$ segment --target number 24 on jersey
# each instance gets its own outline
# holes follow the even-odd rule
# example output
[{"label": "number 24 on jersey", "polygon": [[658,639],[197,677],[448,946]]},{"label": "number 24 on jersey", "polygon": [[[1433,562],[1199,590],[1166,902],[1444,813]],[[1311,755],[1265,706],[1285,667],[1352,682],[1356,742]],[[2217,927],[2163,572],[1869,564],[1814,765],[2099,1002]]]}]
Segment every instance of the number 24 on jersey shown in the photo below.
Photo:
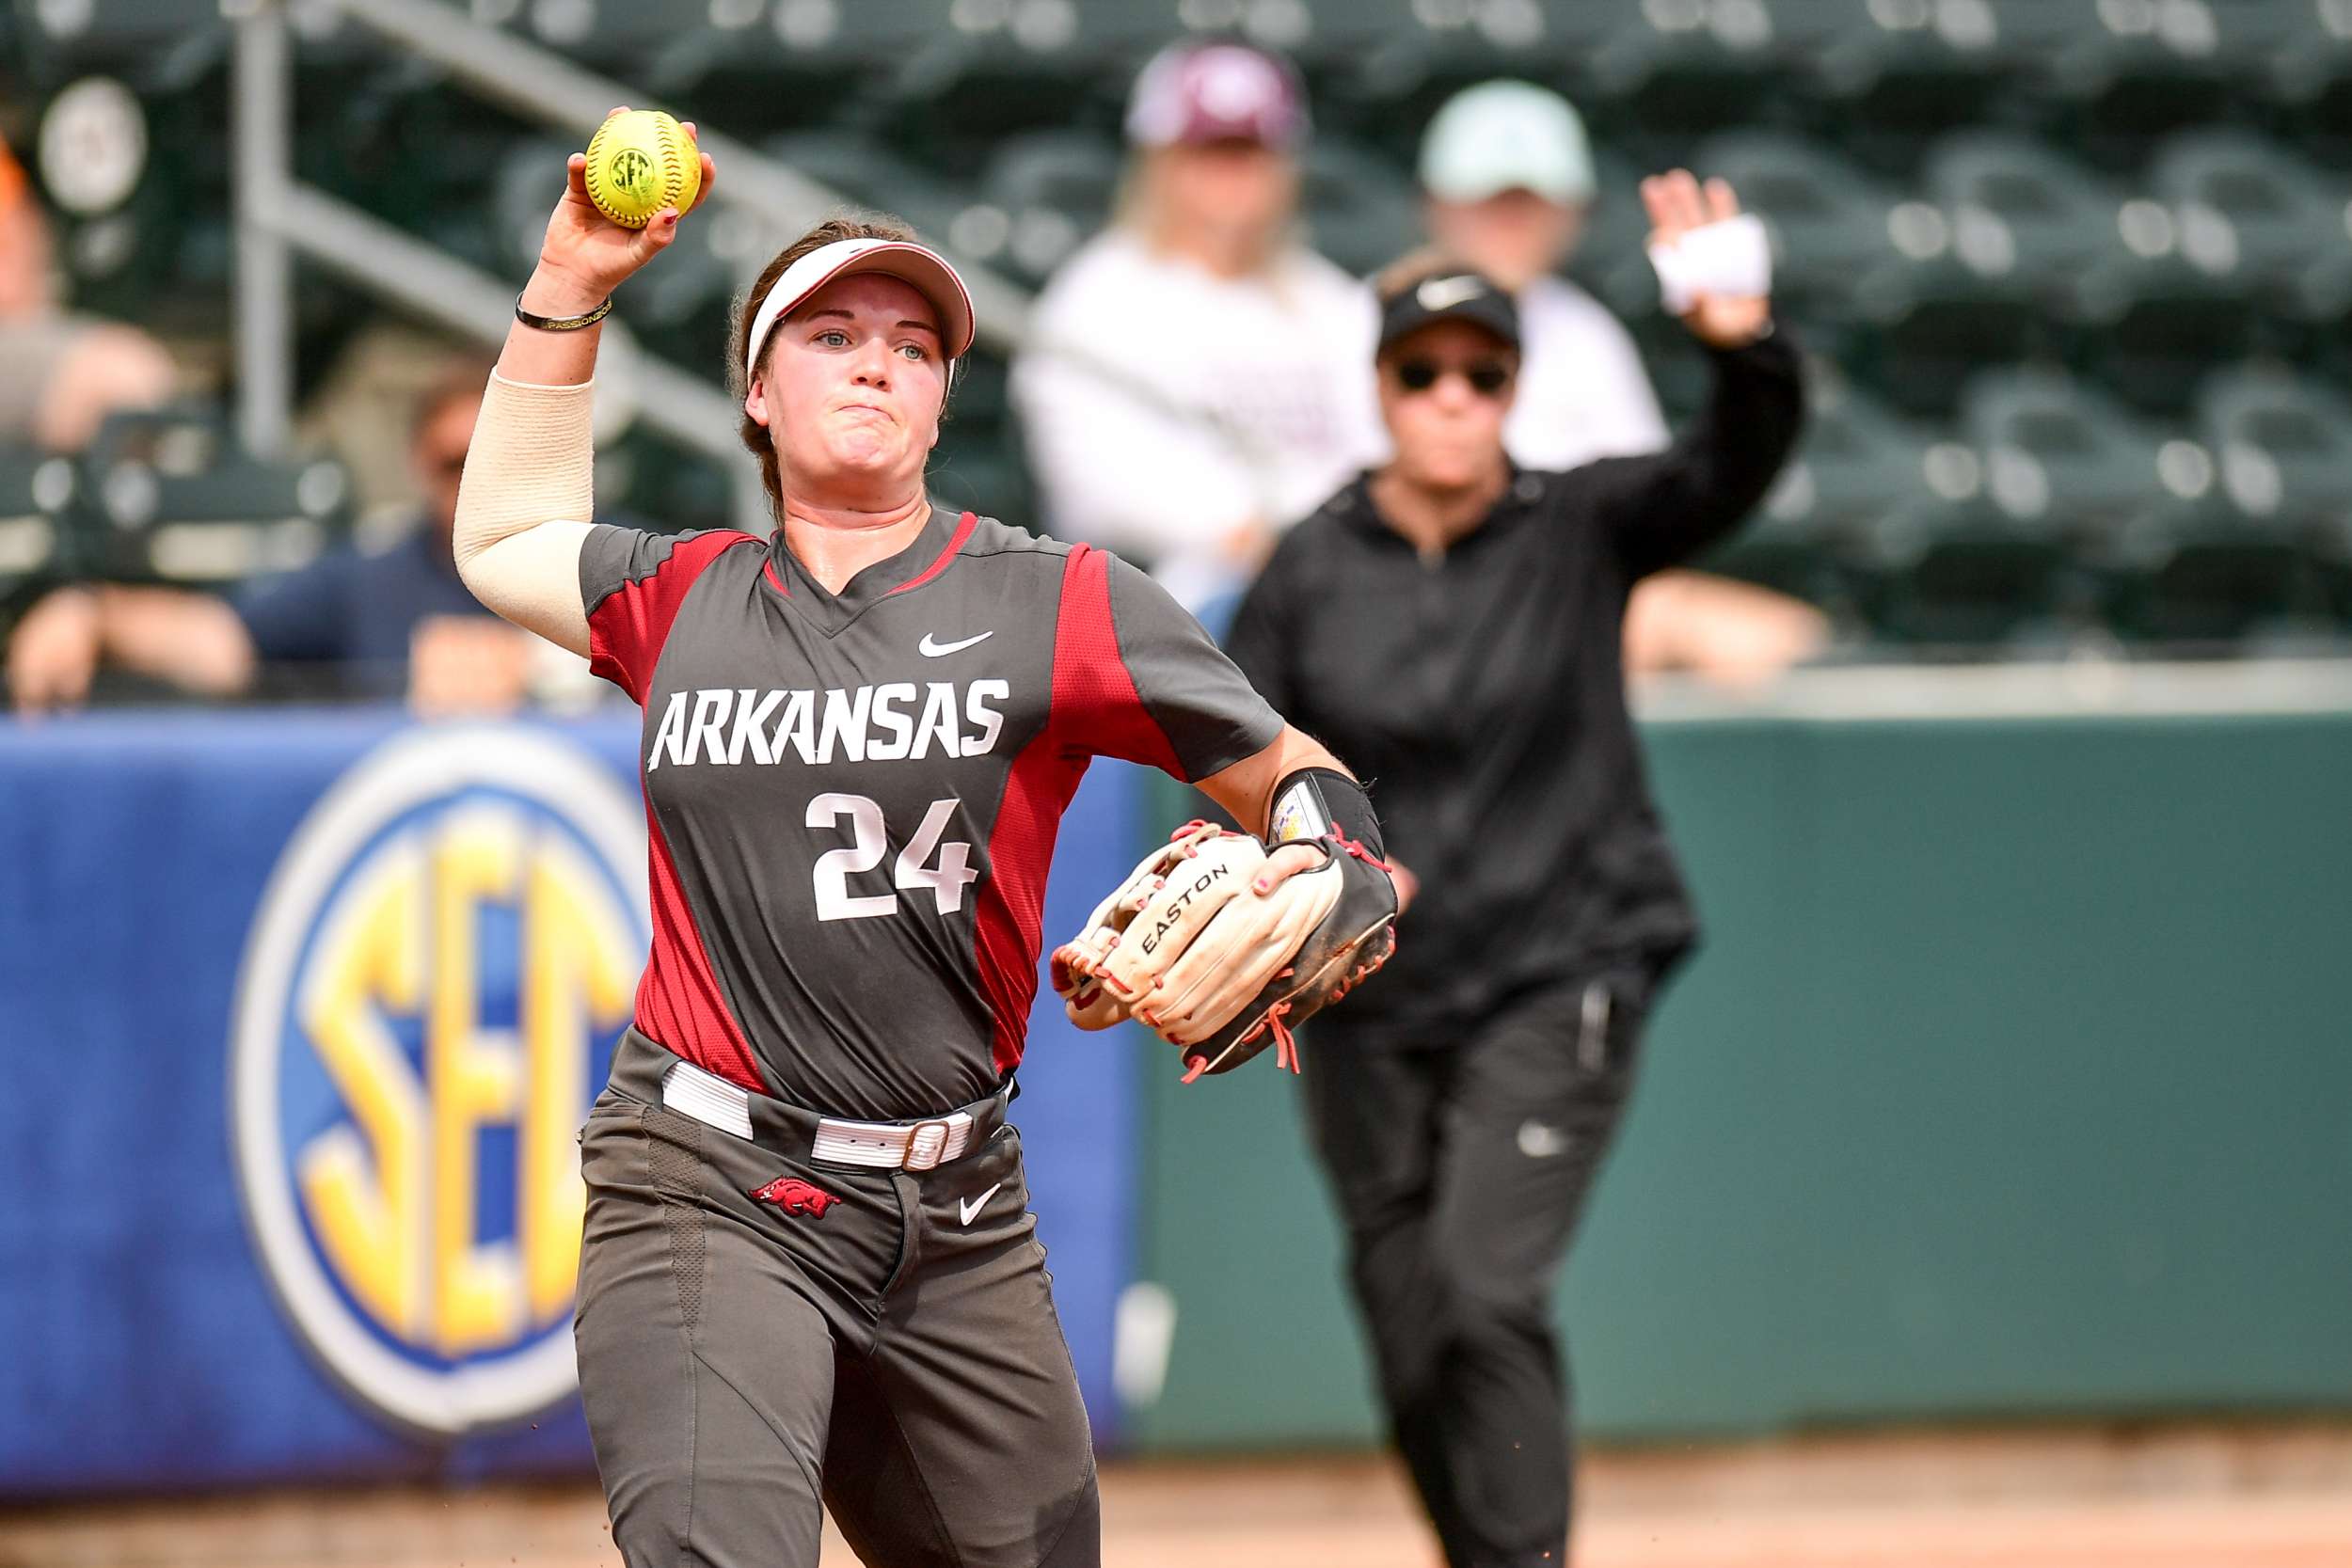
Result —
[{"label": "number 24 on jersey", "polygon": [[[849,892],[849,879],[877,869],[888,850],[883,808],[869,797],[831,792],[814,796],[806,809],[805,825],[812,828],[836,827],[845,816],[849,820],[853,843],[820,854],[812,870],[817,914],[820,921],[879,917],[898,913],[898,899],[897,892],[859,895]],[[967,842],[940,842],[960,802],[952,798],[934,800],[893,865],[892,880],[898,890],[931,889],[940,915],[955,914],[961,909],[964,888],[980,875],[969,866],[971,845]]]}]

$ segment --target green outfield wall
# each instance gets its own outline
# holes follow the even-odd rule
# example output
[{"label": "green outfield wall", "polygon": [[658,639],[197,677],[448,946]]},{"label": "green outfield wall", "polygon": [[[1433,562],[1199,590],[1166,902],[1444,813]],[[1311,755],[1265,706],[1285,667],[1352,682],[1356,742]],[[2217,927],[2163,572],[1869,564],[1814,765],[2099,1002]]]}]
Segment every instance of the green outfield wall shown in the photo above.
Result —
[{"label": "green outfield wall", "polygon": [[[1650,722],[1653,777],[1685,857],[1710,935],[1657,1015],[1634,1110],[1566,1273],[1562,1301],[1582,1417],[1596,1433],[1631,1439],[1767,1432],[1830,1423],[2352,1408],[2352,712],[2241,717],[2014,717],[1947,721],[1774,718]],[[1265,1059],[1247,1072],[1185,1088],[1153,1072],[1139,1276],[1167,1288],[1177,1310],[1163,1391],[1130,1409],[1126,1437],[1152,1449],[1363,1442],[1377,1430],[1327,1196],[1303,1147],[1298,1093]]]}]

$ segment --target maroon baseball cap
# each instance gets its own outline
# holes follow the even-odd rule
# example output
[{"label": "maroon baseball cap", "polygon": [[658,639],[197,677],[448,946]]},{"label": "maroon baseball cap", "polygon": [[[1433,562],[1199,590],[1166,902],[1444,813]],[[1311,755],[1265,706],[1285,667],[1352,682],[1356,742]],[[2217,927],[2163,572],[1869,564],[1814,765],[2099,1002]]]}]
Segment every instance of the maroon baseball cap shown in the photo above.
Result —
[{"label": "maroon baseball cap", "polygon": [[1125,122],[1127,138],[1137,146],[1153,147],[1228,140],[1251,140],[1280,150],[1295,150],[1307,138],[1310,123],[1304,92],[1295,70],[1283,58],[1243,43],[1220,40],[1182,42],[1164,49],[1147,64],[1135,82]]}]

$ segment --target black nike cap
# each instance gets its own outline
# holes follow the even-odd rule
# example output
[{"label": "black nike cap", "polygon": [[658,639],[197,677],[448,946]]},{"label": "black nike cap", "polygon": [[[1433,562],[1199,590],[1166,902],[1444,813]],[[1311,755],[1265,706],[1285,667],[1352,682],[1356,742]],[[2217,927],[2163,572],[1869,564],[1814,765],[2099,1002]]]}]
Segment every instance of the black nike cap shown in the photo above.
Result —
[{"label": "black nike cap", "polygon": [[1433,274],[1398,292],[1383,304],[1377,352],[1384,352],[1398,341],[1428,325],[1443,321],[1462,321],[1485,329],[1515,350],[1520,346],[1519,320],[1511,295],[1476,271],[1465,269]]}]

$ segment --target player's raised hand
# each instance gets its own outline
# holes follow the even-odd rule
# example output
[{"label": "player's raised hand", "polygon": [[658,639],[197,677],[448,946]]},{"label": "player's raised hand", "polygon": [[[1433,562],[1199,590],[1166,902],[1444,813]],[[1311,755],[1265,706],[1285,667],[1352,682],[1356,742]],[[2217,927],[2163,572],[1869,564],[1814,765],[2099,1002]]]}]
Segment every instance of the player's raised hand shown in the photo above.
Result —
[{"label": "player's raised hand", "polygon": [[[640,228],[626,227],[599,210],[588,192],[586,155],[574,152],[566,162],[566,188],[550,217],[542,246],[533,291],[547,300],[543,310],[591,309],[675,239],[681,214],[675,206],[663,206]],[[707,198],[715,182],[715,164],[697,145],[701,182],[693,204]],[[690,139],[697,139],[693,122],[681,124]],[[611,111],[607,119],[628,111],[625,104]]]},{"label": "player's raised hand", "polygon": [[[1695,232],[1738,217],[1741,209],[1730,183],[1717,177],[1703,184],[1688,170],[1677,169],[1643,180],[1640,190],[1652,226],[1648,243],[1654,256],[1662,247],[1677,247]],[[1680,314],[1688,328],[1704,342],[1718,348],[1741,347],[1763,334],[1772,321],[1769,293],[1727,292],[1699,288]],[[1715,271],[1727,258],[1710,255],[1701,271]]]}]

